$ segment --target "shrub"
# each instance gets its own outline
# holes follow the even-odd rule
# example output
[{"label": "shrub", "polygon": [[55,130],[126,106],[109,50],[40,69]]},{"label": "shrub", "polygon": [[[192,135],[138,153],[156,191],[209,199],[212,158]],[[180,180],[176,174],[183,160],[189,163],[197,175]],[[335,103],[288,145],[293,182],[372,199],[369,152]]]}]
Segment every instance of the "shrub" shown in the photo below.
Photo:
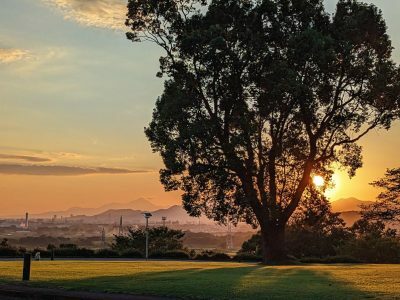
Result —
[{"label": "shrub", "polygon": [[18,248],[18,252],[21,256],[22,255],[27,252],[27,249],[24,247],[20,247]]},{"label": "shrub", "polygon": [[353,257],[349,256],[341,256],[337,255],[339,256],[330,256],[322,258],[314,257],[308,257],[302,258],[299,260],[301,263],[322,264],[327,264],[346,263],[361,263],[361,261]]},{"label": "shrub", "polygon": [[120,257],[127,258],[142,258],[145,256],[139,250],[135,249],[129,249],[120,253]]},{"label": "shrub", "polygon": [[345,244],[339,251],[344,255],[354,257],[364,262],[373,263],[400,263],[400,242],[398,238],[388,237],[380,237],[364,236],[353,240],[352,240]]},{"label": "shrub", "polygon": [[156,251],[150,254],[151,259],[152,258],[167,259],[186,259],[184,260],[190,259],[190,255],[186,251],[180,250],[173,250],[169,251]]},{"label": "shrub", "polygon": [[[149,241],[149,249],[150,253],[154,252],[163,251],[171,251],[180,250],[183,248],[183,244],[182,239],[185,233],[183,231],[179,230],[170,229],[166,227],[153,227],[148,229]],[[130,249],[137,249],[145,253],[146,230],[142,228],[137,229],[129,228],[128,232],[124,235],[114,235],[114,243],[112,244],[112,248],[117,251],[124,251]]]},{"label": "shrub", "polygon": [[38,248],[36,248],[32,251],[32,255],[34,258],[35,253],[40,252],[40,257],[43,258],[49,258],[51,256],[51,252],[50,251]]},{"label": "shrub", "polygon": [[242,252],[244,253],[239,253],[232,259],[239,262],[242,261],[258,262],[262,261],[262,259],[261,255],[251,254],[253,253],[248,253]]},{"label": "shrub", "polygon": [[119,257],[119,253],[117,251],[109,249],[100,249],[96,251],[95,254],[96,257],[105,258],[112,258]]},{"label": "shrub", "polygon": [[16,248],[10,247],[0,247],[0,257],[15,257],[20,256],[20,253],[18,252]]},{"label": "shrub", "polygon": [[196,260],[200,260],[217,261],[227,261],[231,260],[231,257],[225,253],[221,253],[207,250],[208,251],[204,251],[197,255],[195,257]]},{"label": "shrub", "polygon": [[59,247],[60,248],[72,249],[76,249],[78,248],[76,244],[68,243],[64,244],[60,244]]},{"label": "shrub", "polygon": [[85,248],[58,248],[60,249],[55,249],[55,256],[58,257],[68,257],[66,258],[73,257],[78,257],[87,258],[94,257],[95,252],[93,250]]}]

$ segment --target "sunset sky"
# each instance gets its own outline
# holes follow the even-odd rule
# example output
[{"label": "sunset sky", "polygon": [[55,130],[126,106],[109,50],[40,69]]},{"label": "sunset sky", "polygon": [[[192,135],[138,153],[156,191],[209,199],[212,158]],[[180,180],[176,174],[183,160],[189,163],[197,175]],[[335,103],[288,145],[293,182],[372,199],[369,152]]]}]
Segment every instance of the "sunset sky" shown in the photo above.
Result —
[{"label": "sunset sky", "polygon": [[[162,52],[152,44],[133,44],[126,39],[124,26],[125,0],[1,0],[0,13],[0,215],[8,215],[64,209],[74,206],[95,207],[111,202],[126,202],[142,197],[148,198],[157,205],[166,206],[180,202],[179,192],[165,193],[158,179],[158,170],[162,165],[158,154],[153,154],[143,132],[144,127],[149,123],[156,98],[162,93],[163,80],[155,77],[158,67],[158,58]],[[373,200],[377,193],[368,183],[382,176],[386,168],[400,167],[400,124],[396,123],[389,132],[373,132],[360,143],[364,146],[364,166],[351,181],[340,171],[334,176],[338,186],[328,194],[332,200],[353,196],[363,200]],[[400,0],[368,0],[383,10],[393,43],[395,60],[400,63]],[[331,13],[337,0],[326,0],[327,8]]]}]

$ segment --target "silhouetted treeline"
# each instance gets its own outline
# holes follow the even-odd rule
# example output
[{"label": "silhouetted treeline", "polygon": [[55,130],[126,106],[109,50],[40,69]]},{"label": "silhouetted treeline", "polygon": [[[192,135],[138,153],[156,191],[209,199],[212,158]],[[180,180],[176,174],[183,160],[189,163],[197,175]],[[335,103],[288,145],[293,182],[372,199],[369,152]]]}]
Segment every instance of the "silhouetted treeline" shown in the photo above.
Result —
[{"label": "silhouetted treeline", "polygon": [[[312,226],[305,224],[294,224],[290,225],[287,231],[287,236],[286,251],[288,259],[297,260],[301,262],[318,263],[353,262],[384,263],[400,263],[400,239],[395,230],[386,228],[385,224],[380,221],[373,222],[362,218],[351,227],[347,228],[338,223],[331,224],[329,229],[322,227]],[[261,260],[262,255],[261,240],[260,234],[258,232],[242,245],[242,249],[237,254],[245,260]]]}]

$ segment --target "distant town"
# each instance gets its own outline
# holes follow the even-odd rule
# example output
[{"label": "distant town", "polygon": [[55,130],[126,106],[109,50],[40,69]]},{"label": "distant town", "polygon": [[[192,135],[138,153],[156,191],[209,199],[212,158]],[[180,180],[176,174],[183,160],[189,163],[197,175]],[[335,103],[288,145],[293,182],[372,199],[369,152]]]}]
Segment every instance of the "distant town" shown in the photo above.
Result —
[{"label": "distant town", "polygon": [[[189,216],[181,206],[175,205],[168,208],[159,208],[146,199],[141,198],[128,203],[112,203],[96,208],[73,208],[63,211],[53,211],[36,214],[27,213],[18,217],[0,218],[0,239],[7,238],[11,244],[19,247],[34,248],[44,248],[51,244],[55,245],[72,243],[82,247],[99,249],[110,244],[115,235],[123,234],[129,228],[139,228],[145,226],[145,220],[142,212],[151,211],[152,215],[149,221],[149,226],[166,226],[172,229],[179,229],[185,232],[183,242],[186,247],[193,249],[208,249],[228,252],[239,250],[244,241],[248,240],[257,230],[246,224],[242,223],[235,226],[218,224],[204,217],[197,218]],[[360,216],[360,205],[370,203],[366,201],[362,201],[355,198],[347,198],[332,202],[332,210],[340,213],[347,225],[351,226]]]}]

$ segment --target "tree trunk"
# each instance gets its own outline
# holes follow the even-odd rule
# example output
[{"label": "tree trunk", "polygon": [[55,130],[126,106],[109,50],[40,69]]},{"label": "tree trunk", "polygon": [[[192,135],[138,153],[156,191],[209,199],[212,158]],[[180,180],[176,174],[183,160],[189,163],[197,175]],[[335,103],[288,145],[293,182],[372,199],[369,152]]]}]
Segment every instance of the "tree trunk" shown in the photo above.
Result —
[{"label": "tree trunk", "polygon": [[261,226],[261,237],[263,252],[263,263],[269,264],[274,263],[278,263],[286,258],[285,247],[285,226],[283,225],[276,226],[270,224],[269,226]]}]

